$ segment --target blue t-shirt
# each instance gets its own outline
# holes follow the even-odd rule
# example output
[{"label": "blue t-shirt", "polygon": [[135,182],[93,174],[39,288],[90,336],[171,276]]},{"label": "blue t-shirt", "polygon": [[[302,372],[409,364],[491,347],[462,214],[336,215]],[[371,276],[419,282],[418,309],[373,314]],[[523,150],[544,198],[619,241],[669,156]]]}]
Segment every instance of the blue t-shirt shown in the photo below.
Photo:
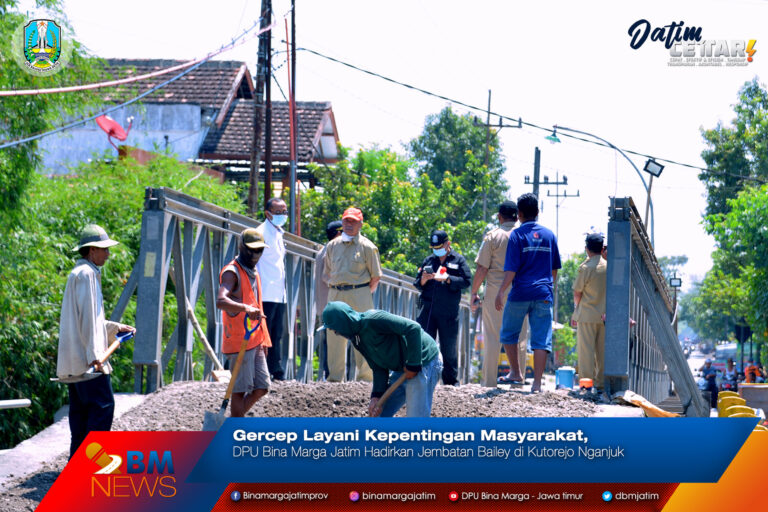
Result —
[{"label": "blue t-shirt", "polygon": [[553,290],[552,271],[561,268],[561,262],[556,238],[550,230],[538,224],[534,221],[527,221],[511,232],[507,248],[504,270],[516,272],[512,287],[508,296],[508,301],[514,302],[521,301],[544,300],[553,301]]}]

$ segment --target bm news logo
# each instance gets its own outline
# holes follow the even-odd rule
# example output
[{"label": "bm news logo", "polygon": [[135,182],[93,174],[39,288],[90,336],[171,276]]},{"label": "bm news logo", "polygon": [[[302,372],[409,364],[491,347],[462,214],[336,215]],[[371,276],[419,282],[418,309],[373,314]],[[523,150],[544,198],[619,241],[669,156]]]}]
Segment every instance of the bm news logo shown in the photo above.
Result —
[{"label": "bm news logo", "polygon": [[635,50],[639,49],[647,42],[662,44],[669,52],[669,66],[680,66],[723,67],[746,66],[751,63],[756,52],[755,47],[757,41],[753,39],[702,39],[702,27],[686,26],[685,21],[673,22],[667,25],[654,27],[647,19],[640,19],[632,24],[627,31],[630,38],[630,47]]},{"label": "bm news logo", "polygon": [[[177,493],[172,453],[169,449],[163,452],[153,451],[146,452],[128,450],[123,454],[111,454],[97,442],[93,442],[86,447],[85,456],[94,463],[94,471],[91,477],[91,497],[126,498],[148,497],[173,498]],[[125,474],[120,470],[124,467]]]}]

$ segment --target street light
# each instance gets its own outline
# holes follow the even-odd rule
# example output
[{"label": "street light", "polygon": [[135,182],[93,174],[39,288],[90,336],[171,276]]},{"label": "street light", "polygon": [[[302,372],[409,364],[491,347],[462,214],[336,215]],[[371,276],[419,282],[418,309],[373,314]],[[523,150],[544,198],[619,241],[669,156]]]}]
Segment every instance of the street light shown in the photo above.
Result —
[{"label": "street light", "polygon": [[[674,311],[673,324],[676,334],[677,332],[677,290],[681,287],[682,283],[681,278],[677,277],[675,272],[675,275],[669,279],[669,286],[673,288],[674,292],[674,305],[673,307]],[[646,168],[648,165],[646,163]],[[661,170],[659,170],[660,175]]]},{"label": "street light", "polygon": [[[651,228],[651,244],[655,246],[654,237],[655,224],[654,217],[653,205],[650,198],[649,188],[645,181],[641,172],[634,163],[622,150],[606,140],[598,136],[591,133],[555,125],[555,130],[559,129],[562,131],[568,131],[592,137],[598,139],[611,148],[619,152],[632,166],[636,171],[640,178],[648,194],[648,203],[650,207],[650,211],[652,223]],[[645,226],[648,226],[647,221]]]},{"label": "street light", "polygon": [[647,189],[647,200],[645,218],[645,224],[648,225],[648,214],[651,197],[650,198],[652,184],[654,177],[659,177],[664,168],[664,166],[655,161],[653,158],[649,158],[645,164],[643,170],[647,172],[651,175],[649,179],[649,183]]}]

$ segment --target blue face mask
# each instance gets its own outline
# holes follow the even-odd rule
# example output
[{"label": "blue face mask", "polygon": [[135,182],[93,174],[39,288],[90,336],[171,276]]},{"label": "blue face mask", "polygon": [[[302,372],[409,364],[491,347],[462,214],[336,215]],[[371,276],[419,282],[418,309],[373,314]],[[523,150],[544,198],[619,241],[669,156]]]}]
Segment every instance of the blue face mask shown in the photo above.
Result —
[{"label": "blue face mask", "polygon": [[274,225],[278,227],[282,227],[286,222],[289,216],[285,215],[273,215],[271,221]]},{"label": "blue face mask", "polygon": [[433,249],[433,253],[438,257],[442,257],[446,255],[447,251],[445,248],[442,248],[438,249]]}]

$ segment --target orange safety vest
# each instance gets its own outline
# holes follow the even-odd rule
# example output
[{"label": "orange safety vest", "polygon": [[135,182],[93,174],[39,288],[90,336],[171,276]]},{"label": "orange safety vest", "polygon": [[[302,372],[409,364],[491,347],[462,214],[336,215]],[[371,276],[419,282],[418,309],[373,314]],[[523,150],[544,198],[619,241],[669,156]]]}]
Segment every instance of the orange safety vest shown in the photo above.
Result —
[{"label": "orange safety vest", "polygon": [[[222,352],[226,354],[238,353],[246,334],[245,323],[247,315],[243,312],[231,317],[227,312],[222,310],[223,330],[223,345]],[[249,277],[245,271],[235,259],[224,267],[220,273],[219,280],[220,284],[225,269],[231,265],[237,267],[239,281],[242,294],[242,303],[256,307],[263,312],[261,296],[261,286],[259,274],[255,273],[258,294],[258,298],[254,296]],[[251,335],[246,349],[248,350],[260,345],[267,347],[272,346],[265,319],[262,319],[259,327]]]},{"label": "orange safety vest", "polygon": [[759,375],[759,368],[755,365],[748,365],[745,370],[745,379],[746,383],[755,383],[757,378]]}]

